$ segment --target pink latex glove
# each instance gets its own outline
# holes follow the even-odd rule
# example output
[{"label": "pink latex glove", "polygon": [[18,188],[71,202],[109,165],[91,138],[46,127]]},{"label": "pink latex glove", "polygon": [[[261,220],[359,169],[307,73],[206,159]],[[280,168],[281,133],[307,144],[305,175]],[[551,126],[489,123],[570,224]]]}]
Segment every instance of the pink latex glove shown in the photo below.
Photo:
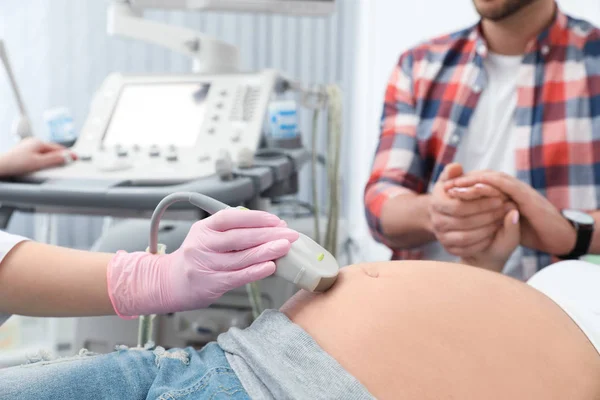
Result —
[{"label": "pink latex glove", "polygon": [[180,248],[169,255],[155,255],[143,252],[129,253],[121,251],[114,256],[108,266],[107,273],[109,297],[116,312],[120,317],[134,317],[140,315],[159,314],[205,308],[228,291],[272,275],[276,268],[273,261],[286,255],[294,241],[298,239],[298,233],[286,227],[285,223],[276,216],[262,211],[226,209],[194,224]]}]

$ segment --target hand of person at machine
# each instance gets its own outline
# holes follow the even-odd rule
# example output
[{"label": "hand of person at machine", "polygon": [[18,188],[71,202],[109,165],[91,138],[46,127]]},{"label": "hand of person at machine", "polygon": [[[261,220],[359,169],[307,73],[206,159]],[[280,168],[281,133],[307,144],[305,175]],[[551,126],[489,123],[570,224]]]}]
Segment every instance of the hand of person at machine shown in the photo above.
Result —
[{"label": "hand of person at machine", "polygon": [[444,185],[450,196],[456,199],[468,198],[476,185],[486,184],[493,187],[505,194],[515,203],[520,213],[520,219],[521,245],[551,254],[568,254],[575,245],[576,237],[575,231],[571,225],[549,201],[530,186],[520,181],[516,178],[503,173],[491,171],[481,171],[446,181]]},{"label": "hand of person at machine", "polygon": [[194,224],[180,248],[173,253],[166,255],[154,255],[147,253],[117,253],[110,262],[107,273],[109,294],[115,311],[122,317],[152,314],[163,314],[180,311],[186,311],[207,307],[225,293],[231,290],[272,275],[276,268],[274,261],[286,255],[299,234],[289,228],[277,216],[261,211],[226,209]]},{"label": "hand of person at machine", "polygon": [[36,138],[29,137],[22,140],[14,147],[4,154],[0,156],[0,176],[8,177],[9,176],[18,176],[48,168],[60,166],[66,163],[68,156],[72,159],[76,159],[76,155],[64,147],[60,145],[53,143],[44,142]]},{"label": "hand of person at machine", "polygon": [[449,164],[444,170],[433,189],[431,199],[430,214],[433,231],[437,239],[450,254],[461,257],[469,257],[477,254],[488,248],[492,243],[496,234],[500,228],[507,212],[515,207],[508,202],[502,192],[488,185],[480,185],[463,198],[457,198],[450,196],[445,187],[446,183],[463,175],[462,167],[458,164]]}]

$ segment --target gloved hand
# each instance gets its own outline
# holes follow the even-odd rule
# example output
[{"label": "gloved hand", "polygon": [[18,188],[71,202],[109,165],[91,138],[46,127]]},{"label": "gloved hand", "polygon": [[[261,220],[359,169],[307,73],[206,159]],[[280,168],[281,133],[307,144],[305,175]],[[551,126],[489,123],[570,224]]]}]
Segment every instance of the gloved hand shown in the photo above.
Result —
[{"label": "gloved hand", "polygon": [[262,211],[226,209],[194,224],[180,248],[169,255],[156,255],[140,252],[133,253],[119,252],[114,256],[108,266],[107,273],[109,295],[116,313],[122,317],[185,311],[207,307],[226,292],[272,275],[276,268],[273,261],[286,255],[294,241],[298,239],[298,233],[286,227],[285,223],[276,216]]}]

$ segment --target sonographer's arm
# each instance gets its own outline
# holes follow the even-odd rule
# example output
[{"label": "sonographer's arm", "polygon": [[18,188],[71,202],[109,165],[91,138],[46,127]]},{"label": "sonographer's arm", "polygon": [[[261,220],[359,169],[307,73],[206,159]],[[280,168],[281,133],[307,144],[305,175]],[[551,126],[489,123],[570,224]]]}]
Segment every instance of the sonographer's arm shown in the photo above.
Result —
[{"label": "sonographer's arm", "polygon": [[75,154],[62,146],[54,143],[47,143],[35,138],[26,138],[21,141],[14,147],[4,154],[0,155],[0,176],[5,177],[17,176],[48,168],[57,167],[62,165],[70,159],[74,160],[77,158]]},{"label": "sonographer's arm", "polygon": [[[298,239],[298,233],[286,227],[285,223],[276,216],[262,211],[227,209],[194,224],[180,248],[168,255],[155,255],[144,252],[105,254],[74,250],[27,241],[18,242],[12,249],[7,245],[0,252],[7,253],[0,265],[0,314],[17,314],[31,316],[89,316],[117,314],[123,317],[151,314],[163,314],[207,307],[226,292],[271,275],[276,271],[274,261],[288,254],[292,242]],[[0,245],[3,237],[10,238],[14,236],[0,231]]]},{"label": "sonographer's arm", "polygon": [[95,253],[52,246],[31,241],[23,241],[10,250],[0,265],[0,313],[34,316],[86,316],[108,315],[115,313],[108,294],[106,274],[109,263],[114,255],[110,254]]}]

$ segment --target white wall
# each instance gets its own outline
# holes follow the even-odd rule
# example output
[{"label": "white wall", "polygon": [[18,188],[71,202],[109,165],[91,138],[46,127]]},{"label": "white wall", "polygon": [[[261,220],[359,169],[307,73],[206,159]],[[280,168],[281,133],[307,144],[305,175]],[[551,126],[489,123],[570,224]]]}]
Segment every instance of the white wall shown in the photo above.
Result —
[{"label": "white wall", "polygon": [[[355,72],[352,132],[353,146],[351,150],[353,185],[350,191],[350,214],[363,217],[354,219],[353,235],[360,242],[363,251],[362,258],[366,260],[380,260],[389,258],[389,251],[378,245],[369,237],[363,210],[362,193],[368,177],[374,152],[378,138],[378,127],[385,87],[389,75],[401,52],[425,39],[466,27],[475,23],[478,18],[470,0],[363,0],[360,5]],[[563,10],[573,16],[583,18],[600,26],[600,0],[563,0],[558,2]]]}]

